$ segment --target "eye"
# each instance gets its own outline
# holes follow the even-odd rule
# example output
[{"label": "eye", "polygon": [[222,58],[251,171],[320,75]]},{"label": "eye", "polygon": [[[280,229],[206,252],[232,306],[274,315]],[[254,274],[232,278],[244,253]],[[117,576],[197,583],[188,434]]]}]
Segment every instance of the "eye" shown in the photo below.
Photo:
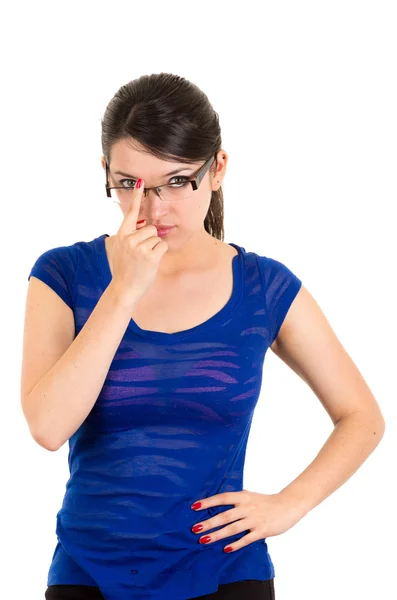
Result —
[{"label": "eye", "polygon": [[[184,176],[176,176],[171,179],[169,184],[166,184],[175,187],[180,187],[184,185],[189,179],[188,177]],[[130,189],[134,188],[136,184],[136,180],[134,179],[124,179],[119,182],[121,186],[127,188],[125,189]],[[131,185],[124,185],[125,182],[131,182]]]},{"label": "eye", "polygon": [[[173,178],[170,180],[170,184],[167,184],[173,187],[180,187],[184,184],[189,180],[189,178],[184,176],[177,176]],[[181,180],[178,182],[174,182],[171,180]]]},{"label": "eye", "polygon": [[[137,180],[131,179],[123,179],[122,181],[121,179],[119,183],[124,187],[126,187],[126,189],[135,187],[136,181]],[[130,186],[124,186],[124,182],[132,182],[134,183]]]}]

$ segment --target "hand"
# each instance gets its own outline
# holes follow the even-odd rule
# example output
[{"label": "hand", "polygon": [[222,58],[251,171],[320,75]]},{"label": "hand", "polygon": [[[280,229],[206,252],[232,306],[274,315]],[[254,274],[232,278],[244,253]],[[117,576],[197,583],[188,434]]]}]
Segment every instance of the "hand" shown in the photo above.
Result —
[{"label": "hand", "polygon": [[[205,537],[210,537],[209,543],[231,536],[249,529],[250,532],[226,548],[232,548],[224,551],[232,551],[237,550],[257,540],[281,534],[291,528],[303,517],[301,509],[293,504],[289,499],[279,493],[270,495],[242,490],[244,491],[222,493],[196,502],[201,502],[201,506],[197,511],[211,507],[223,505],[235,505],[235,508],[223,512],[209,519],[196,523],[204,526],[199,532],[201,535],[206,531],[222,525],[227,525]],[[191,530],[195,533],[194,526]]]},{"label": "hand", "polygon": [[134,302],[144,295],[154,281],[162,258],[168,249],[167,243],[158,236],[156,227],[152,225],[146,227],[146,221],[141,225],[137,223],[143,195],[144,183],[141,179],[141,187],[135,186],[131,198],[131,202],[113,242],[112,249],[112,265],[113,269],[111,285],[117,292],[120,297],[126,298],[129,305],[132,297]]}]

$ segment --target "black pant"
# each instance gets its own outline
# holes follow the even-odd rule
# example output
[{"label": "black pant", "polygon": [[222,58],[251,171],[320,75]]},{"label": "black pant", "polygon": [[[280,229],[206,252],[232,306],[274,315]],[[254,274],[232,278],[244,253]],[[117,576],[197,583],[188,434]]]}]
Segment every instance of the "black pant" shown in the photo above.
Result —
[{"label": "black pant", "polygon": [[[274,579],[264,581],[256,580],[246,580],[224,584],[219,584],[218,590],[212,593],[196,597],[195,600],[203,599],[210,600],[275,600]],[[103,600],[103,596],[100,592],[98,587],[93,586],[67,585],[53,585],[46,588],[45,597],[46,600]]]}]

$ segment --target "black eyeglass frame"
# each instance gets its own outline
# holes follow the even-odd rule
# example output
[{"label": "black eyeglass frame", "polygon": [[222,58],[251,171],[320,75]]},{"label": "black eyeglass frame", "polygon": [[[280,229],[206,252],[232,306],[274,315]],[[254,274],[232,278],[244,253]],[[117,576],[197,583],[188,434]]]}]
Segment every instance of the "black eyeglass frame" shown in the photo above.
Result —
[{"label": "black eyeglass frame", "polygon": [[[196,174],[193,179],[187,180],[182,183],[191,183],[193,191],[197,190],[200,184],[206,173],[212,165],[217,155],[214,155],[209,158]],[[107,197],[111,198],[111,189],[134,189],[134,187],[130,188],[126,188],[125,186],[109,187],[109,169],[106,161],[106,181],[105,185]],[[153,188],[144,188],[143,191],[144,197],[147,197],[149,190],[153,189],[156,190],[157,195],[159,195],[157,189],[171,184],[162,184],[162,185],[151,187]]]}]

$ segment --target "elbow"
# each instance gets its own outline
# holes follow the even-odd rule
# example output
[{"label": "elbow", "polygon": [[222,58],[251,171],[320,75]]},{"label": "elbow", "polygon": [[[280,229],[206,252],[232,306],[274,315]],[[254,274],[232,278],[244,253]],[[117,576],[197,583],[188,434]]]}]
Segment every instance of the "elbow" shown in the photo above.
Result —
[{"label": "elbow", "polygon": [[379,409],[379,414],[372,418],[372,427],[373,435],[375,436],[379,436],[380,440],[382,438],[385,432],[386,423],[382,413],[381,413]]},{"label": "elbow", "polygon": [[56,451],[63,445],[54,440],[54,436],[48,435],[48,431],[43,431],[43,424],[38,424],[38,418],[37,414],[33,415],[29,411],[26,404],[22,403],[22,408],[24,416],[29,428],[30,433],[35,442],[40,446],[45,449],[51,451]]},{"label": "elbow", "polygon": [[369,429],[372,436],[376,441],[376,444],[379,444],[383,437],[385,432],[385,422],[382,415],[382,417],[381,418],[375,419],[370,422],[370,424]]},{"label": "elbow", "polygon": [[30,429],[30,433],[37,444],[43,448],[52,452],[58,451],[62,444],[57,443],[47,435],[42,434]]},{"label": "elbow", "polygon": [[384,435],[386,426],[384,419],[381,424],[380,433],[380,439],[382,439]]}]

